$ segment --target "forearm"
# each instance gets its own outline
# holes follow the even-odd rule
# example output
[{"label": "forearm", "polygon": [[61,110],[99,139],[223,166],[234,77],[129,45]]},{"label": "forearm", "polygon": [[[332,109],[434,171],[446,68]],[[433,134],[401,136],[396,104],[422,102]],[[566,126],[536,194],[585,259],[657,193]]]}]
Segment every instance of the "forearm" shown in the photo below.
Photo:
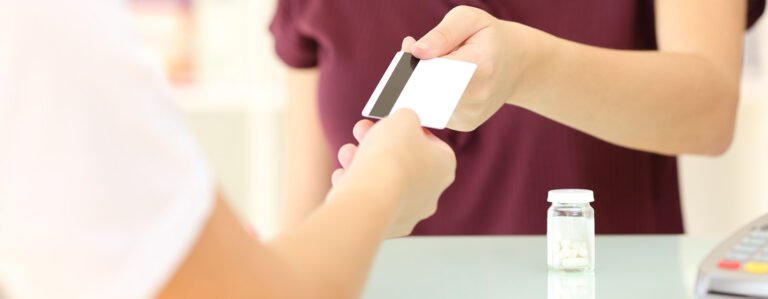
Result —
[{"label": "forearm", "polygon": [[281,229],[288,229],[299,223],[321,204],[331,186],[330,176],[333,171],[332,155],[328,147],[319,116],[317,98],[318,70],[314,69],[305,70],[293,69],[288,69],[288,99],[283,120],[284,133],[283,138],[284,157],[282,179],[282,196]]},{"label": "forearm", "polygon": [[395,174],[382,166],[375,174],[348,173],[344,181],[329,194],[326,203],[304,222],[292,230],[287,232],[268,245],[291,259],[291,264],[302,265],[302,273],[309,279],[320,280],[310,283],[320,287],[319,294],[325,294],[327,298],[357,298],[366,280],[367,274],[377,250],[395,211],[397,201],[394,197],[400,196],[402,186],[397,181]]},{"label": "forearm", "polygon": [[[628,51],[604,49],[583,45],[557,38],[539,31],[529,30],[535,41],[527,52],[530,58],[512,97],[507,101],[614,144],[636,149],[672,155],[685,153],[716,154],[727,148],[732,135],[738,96],[739,75],[729,71],[706,57],[694,54],[653,51]],[[510,26],[522,26],[510,22]]]},{"label": "forearm", "polygon": [[309,122],[300,111],[298,115],[290,116],[286,115],[284,129],[284,155],[282,181],[281,231],[293,227],[302,221],[322,204],[323,200],[331,187],[331,182],[330,178],[333,171],[332,155],[328,149],[318,122]]},{"label": "forearm", "polygon": [[374,178],[368,174],[358,174],[348,177],[344,183],[329,194],[329,203],[324,205],[300,225],[283,233],[274,240],[264,243],[248,236],[224,200],[219,199],[214,210],[194,247],[173,277],[159,294],[159,298],[317,298],[345,299],[358,297],[377,249],[392,218],[396,204],[395,198],[401,195],[401,188],[394,175],[383,168]]}]

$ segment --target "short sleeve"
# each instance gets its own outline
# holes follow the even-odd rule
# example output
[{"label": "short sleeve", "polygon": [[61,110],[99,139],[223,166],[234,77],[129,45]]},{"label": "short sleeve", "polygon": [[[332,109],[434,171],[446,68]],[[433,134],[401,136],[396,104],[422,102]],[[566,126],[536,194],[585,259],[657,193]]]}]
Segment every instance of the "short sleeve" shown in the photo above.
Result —
[{"label": "short sleeve", "polygon": [[306,22],[304,11],[308,5],[300,0],[278,0],[276,10],[269,28],[274,38],[275,46],[275,50],[277,54],[283,62],[290,66],[298,68],[308,68],[317,66],[318,62],[318,42],[308,34],[305,26]]},{"label": "short sleeve", "polygon": [[154,296],[174,274],[194,245],[212,210],[214,199],[212,178],[201,152],[171,101],[161,72],[145,57],[119,1],[93,0],[62,1],[54,0],[0,0],[0,174],[0,283],[7,298],[149,298]]},{"label": "short sleeve", "polygon": [[760,18],[764,11],[766,3],[766,0],[748,0],[748,15],[747,22],[748,20],[747,27],[749,28],[753,26]]}]

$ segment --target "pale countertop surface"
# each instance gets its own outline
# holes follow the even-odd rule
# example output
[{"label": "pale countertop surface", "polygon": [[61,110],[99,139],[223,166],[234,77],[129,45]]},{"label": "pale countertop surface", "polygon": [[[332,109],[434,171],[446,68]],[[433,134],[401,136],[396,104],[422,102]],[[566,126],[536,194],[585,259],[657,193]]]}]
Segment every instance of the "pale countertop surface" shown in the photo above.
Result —
[{"label": "pale countertop surface", "polygon": [[596,240],[596,268],[593,274],[578,274],[549,272],[546,263],[546,240],[544,236],[526,237],[413,237],[386,241],[376,261],[363,297],[367,299],[448,298],[519,298],[532,299],[619,298],[623,299],[644,298],[662,299],[669,298],[692,298],[698,264],[723,238],[714,237],[660,236],[655,235],[637,236],[599,236]]}]

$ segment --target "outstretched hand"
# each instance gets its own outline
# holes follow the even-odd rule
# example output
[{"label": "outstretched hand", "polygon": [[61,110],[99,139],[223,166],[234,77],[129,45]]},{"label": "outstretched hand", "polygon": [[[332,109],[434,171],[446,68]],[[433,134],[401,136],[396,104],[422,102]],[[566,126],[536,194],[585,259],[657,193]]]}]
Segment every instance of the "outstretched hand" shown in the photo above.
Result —
[{"label": "outstretched hand", "polygon": [[403,39],[402,50],[411,53],[419,59],[429,59],[439,57],[475,63],[478,68],[447,127],[459,131],[472,131],[485,122],[509,100],[526,64],[523,45],[530,41],[520,37],[526,31],[516,24],[499,20],[481,9],[465,6],[460,6],[451,10],[437,26],[416,42],[411,36]]},{"label": "outstretched hand", "polygon": [[394,177],[395,184],[390,189],[394,194],[396,212],[388,232],[387,237],[396,237],[410,234],[417,223],[435,213],[439,196],[454,181],[456,166],[455,154],[448,145],[421,127],[418,116],[411,109],[400,109],[375,124],[369,120],[361,120],[353,127],[353,135],[360,145],[348,144],[341,147],[338,153],[338,158],[342,168],[335,170],[332,176],[334,186],[345,184],[348,178],[364,178],[362,182],[376,184],[385,176]]}]

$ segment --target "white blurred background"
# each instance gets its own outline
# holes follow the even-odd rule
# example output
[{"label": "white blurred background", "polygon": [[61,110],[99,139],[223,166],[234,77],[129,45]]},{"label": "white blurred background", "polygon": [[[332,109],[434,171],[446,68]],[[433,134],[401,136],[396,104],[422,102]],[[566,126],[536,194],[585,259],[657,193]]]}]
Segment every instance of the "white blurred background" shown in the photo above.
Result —
[{"label": "white blurred background", "polygon": [[[267,29],[275,4],[272,0],[134,0],[133,7],[139,27],[147,43],[160,60],[166,64],[175,87],[177,101],[204,147],[226,193],[241,214],[254,223],[262,235],[269,237],[275,232],[279,205],[280,167],[283,157],[280,143],[284,80],[280,64],[272,50],[272,39]],[[733,146],[724,156],[718,158],[684,157],[680,160],[682,191],[687,232],[692,235],[722,235],[732,231],[753,218],[768,212],[768,22],[765,18],[748,34],[743,89],[736,136]]]}]

